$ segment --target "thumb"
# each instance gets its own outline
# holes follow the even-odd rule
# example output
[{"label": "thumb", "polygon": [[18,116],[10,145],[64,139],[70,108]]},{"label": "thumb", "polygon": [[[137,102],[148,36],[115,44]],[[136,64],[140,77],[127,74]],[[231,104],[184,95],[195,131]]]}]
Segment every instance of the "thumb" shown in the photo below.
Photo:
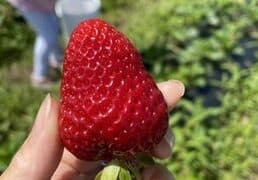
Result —
[{"label": "thumb", "polygon": [[6,171],[2,174],[1,180],[12,180],[16,179],[23,180],[42,180],[49,179],[52,175],[57,167],[61,158],[63,149],[61,142],[59,138],[57,122],[58,114],[58,102],[49,95],[48,94],[42,103],[31,132],[21,147],[13,158],[9,166]]}]

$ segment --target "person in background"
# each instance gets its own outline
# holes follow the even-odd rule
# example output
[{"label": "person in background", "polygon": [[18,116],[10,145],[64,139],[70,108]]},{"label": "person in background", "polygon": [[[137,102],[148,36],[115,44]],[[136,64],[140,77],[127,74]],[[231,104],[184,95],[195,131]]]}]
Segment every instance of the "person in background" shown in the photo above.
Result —
[{"label": "person in background", "polygon": [[36,34],[36,38],[34,47],[33,60],[33,70],[31,76],[31,81],[33,86],[39,88],[48,88],[53,84],[49,76],[49,67],[59,68],[61,67],[60,62],[61,58],[60,47],[58,43],[59,29],[58,20],[55,14],[55,6],[56,0],[6,0],[13,6],[18,9],[28,23],[32,28]]}]

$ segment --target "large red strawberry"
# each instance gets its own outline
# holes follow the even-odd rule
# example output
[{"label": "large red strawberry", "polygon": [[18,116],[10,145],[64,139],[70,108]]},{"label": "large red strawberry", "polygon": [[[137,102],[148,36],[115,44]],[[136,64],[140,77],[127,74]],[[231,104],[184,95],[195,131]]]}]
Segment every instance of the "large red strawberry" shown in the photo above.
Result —
[{"label": "large red strawberry", "polygon": [[99,19],[92,19],[80,23],[73,32],[65,53],[65,56],[61,86],[61,104],[59,120],[59,125],[61,138],[65,147],[77,157],[84,160],[95,160],[128,159],[133,157],[138,153],[149,153],[156,144],[160,142],[166,131],[168,126],[168,122],[167,107],[162,95],[152,79],[145,70],[139,54],[134,47],[126,37],[105,22]]}]

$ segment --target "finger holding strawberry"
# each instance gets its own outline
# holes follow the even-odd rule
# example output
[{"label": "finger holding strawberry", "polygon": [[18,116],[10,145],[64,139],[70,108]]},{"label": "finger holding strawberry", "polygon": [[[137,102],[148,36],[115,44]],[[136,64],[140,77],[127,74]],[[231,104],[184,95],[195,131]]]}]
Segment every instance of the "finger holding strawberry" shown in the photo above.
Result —
[{"label": "finger holding strawberry", "polygon": [[168,127],[168,113],[176,104],[184,94],[184,87],[181,82],[172,80],[156,84],[144,69],[140,55],[126,37],[102,20],[94,19],[83,22],[74,30],[66,50],[61,87],[61,98],[60,103],[48,95],[43,102],[41,106],[30,134],[15,156],[7,169],[0,178],[1,180],[24,179],[28,180],[37,179],[51,179],[56,180],[103,179],[130,179],[135,178],[147,180],[152,179],[166,180],[172,178],[166,169],[159,165],[152,163],[151,156],[162,159],[170,156],[173,143],[172,137]]},{"label": "finger holding strawberry", "polygon": [[[99,170],[103,168],[101,161],[92,162],[80,160],[62,147],[57,125],[58,119],[59,103],[55,99],[48,95],[42,103],[37,116],[33,127],[28,137],[24,143],[13,158],[9,166],[0,178],[2,180],[17,180],[15,179],[24,180],[44,180],[48,179],[55,180],[73,180],[94,179]],[[173,108],[180,99],[184,92],[184,86],[180,83],[176,81],[168,81],[157,84],[167,103],[169,110]],[[159,165],[153,165],[144,169],[141,174],[143,180],[153,180],[157,179],[162,180],[167,180],[171,179],[171,174]],[[164,137],[161,141],[161,143],[154,147],[153,156],[160,158],[165,158],[170,156],[173,142]]]}]

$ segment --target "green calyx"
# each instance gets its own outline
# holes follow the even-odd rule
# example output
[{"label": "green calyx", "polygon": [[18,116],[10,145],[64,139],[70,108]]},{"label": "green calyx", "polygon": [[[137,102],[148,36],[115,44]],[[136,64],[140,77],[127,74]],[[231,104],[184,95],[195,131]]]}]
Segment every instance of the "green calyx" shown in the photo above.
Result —
[{"label": "green calyx", "polygon": [[100,172],[99,172],[95,178],[95,180],[132,180],[131,174],[129,170],[127,170],[120,166],[115,164],[109,164]]},{"label": "green calyx", "polygon": [[140,174],[140,170],[147,166],[152,165],[155,163],[153,159],[152,158],[148,156],[140,155],[141,156],[137,156],[137,158],[129,161],[121,160],[114,160],[109,163],[103,170],[99,172],[95,178],[95,180],[131,180],[135,179],[140,180],[141,178]]}]

